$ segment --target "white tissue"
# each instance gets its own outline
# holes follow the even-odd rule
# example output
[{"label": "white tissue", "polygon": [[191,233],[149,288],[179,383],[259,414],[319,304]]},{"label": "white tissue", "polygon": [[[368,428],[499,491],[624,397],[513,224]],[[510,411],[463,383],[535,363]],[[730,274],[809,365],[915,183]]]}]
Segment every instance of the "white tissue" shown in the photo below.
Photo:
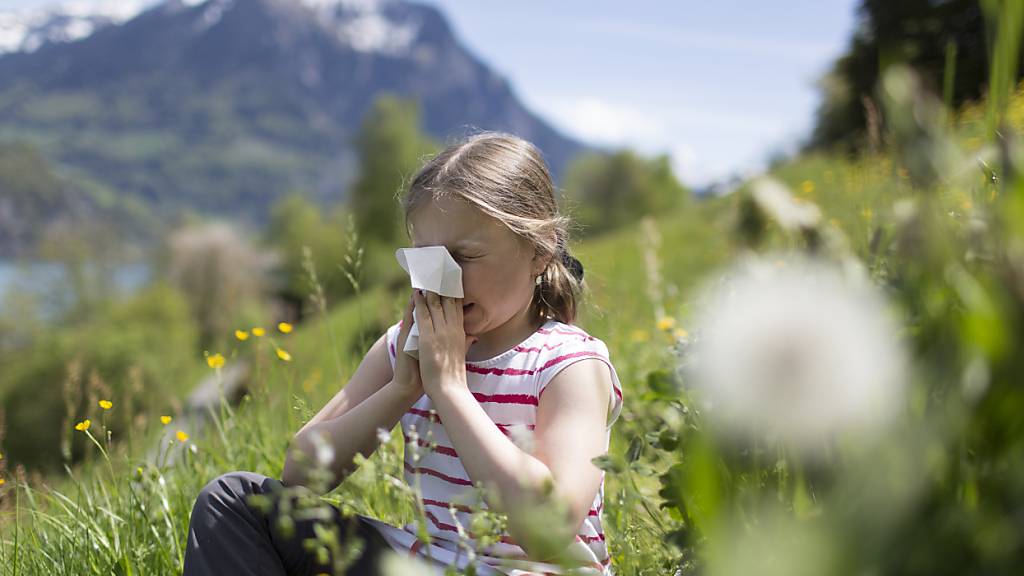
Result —
[{"label": "white tissue", "polygon": [[[442,296],[464,298],[462,283],[462,270],[444,246],[428,246],[419,248],[404,248],[396,250],[395,254],[399,264],[409,275],[412,288],[433,292]],[[413,322],[403,350],[411,356],[418,359],[418,337],[419,333],[414,314]]]}]

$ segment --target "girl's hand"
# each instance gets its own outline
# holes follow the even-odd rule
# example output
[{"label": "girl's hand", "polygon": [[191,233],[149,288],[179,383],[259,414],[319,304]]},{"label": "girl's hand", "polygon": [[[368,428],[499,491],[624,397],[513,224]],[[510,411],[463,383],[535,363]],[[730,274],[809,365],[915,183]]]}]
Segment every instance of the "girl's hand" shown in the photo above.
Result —
[{"label": "girl's hand", "polygon": [[423,396],[423,387],[420,372],[419,363],[416,359],[403,351],[413,323],[413,315],[414,297],[410,295],[396,344],[396,362],[394,374],[394,382],[412,395]]},{"label": "girl's hand", "polygon": [[419,328],[419,365],[422,384],[426,394],[432,397],[437,394],[442,394],[449,390],[467,388],[465,360],[468,349],[478,338],[465,335],[463,321],[462,298],[443,297],[430,291],[422,293],[414,291],[416,321]]}]

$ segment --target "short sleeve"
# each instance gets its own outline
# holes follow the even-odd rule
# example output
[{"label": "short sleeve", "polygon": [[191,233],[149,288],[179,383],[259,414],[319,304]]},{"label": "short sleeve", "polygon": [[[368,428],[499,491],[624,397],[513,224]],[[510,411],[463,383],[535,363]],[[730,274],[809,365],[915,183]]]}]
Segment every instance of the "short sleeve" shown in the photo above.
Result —
[{"label": "short sleeve", "polygon": [[394,374],[397,359],[396,352],[397,343],[403,320],[399,320],[397,323],[389,327],[386,332],[386,343],[392,370]]},{"label": "short sleeve", "polygon": [[539,374],[537,394],[539,400],[549,382],[563,369],[577,362],[587,359],[597,359],[603,362],[609,369],[612,385],[612,389],[610,393],[611,410],[607,425],[609,429],[617,419],[622,409],[622,391],[620,382],[606,346],[602,340],[591,337],[584,339],[575,339],[555,347],[551,358],[547,359],[542,365]]}]

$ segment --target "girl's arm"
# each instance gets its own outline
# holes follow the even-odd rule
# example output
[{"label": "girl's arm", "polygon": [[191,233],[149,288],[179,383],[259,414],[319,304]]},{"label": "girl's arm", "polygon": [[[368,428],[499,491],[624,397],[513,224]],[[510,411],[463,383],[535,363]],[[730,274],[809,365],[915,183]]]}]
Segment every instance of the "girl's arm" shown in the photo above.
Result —
[{"label": "girl's arm", "polygon": [[[378,447],[377,431],[379,427],[390,431],[402,416],[423,394],[415,361],[410,358],[400,358],[394,374],[391,368],[385,333],[374,343],[347,384],[307,423],[296,433],[288,450],[281,481],[286,485],[304,485],[322,493],[332,490],[353,470],[353,460],[357,452],[368,458]],[[329,447],[332,454],[328,468],[332,474],[327,486],[309,486],[309,471],[317,460],[317,444]],[[412,313],[411,300],[397,340],[397,349],[401,350],[410,329]],[[315,441],[318,435],[323,444]]]}]

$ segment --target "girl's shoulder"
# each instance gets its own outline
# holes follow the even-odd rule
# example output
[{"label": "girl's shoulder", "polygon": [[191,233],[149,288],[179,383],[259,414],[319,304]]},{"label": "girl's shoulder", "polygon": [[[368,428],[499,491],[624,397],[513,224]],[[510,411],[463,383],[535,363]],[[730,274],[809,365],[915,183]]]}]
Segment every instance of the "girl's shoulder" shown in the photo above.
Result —
[{"label": "girl's shoulder", "polygon": [[597,360],[605,364],[609,372],[612,386],[610,401],[609,427],[617,418],[622,408],[622,388],[607,345],[599,338],[595,337],[579,326],[568,324],[555,320],[550,320],[535,334],[540,337],[528,348],[538,354],[536,369],[538,375],[536,395],[540,398],[547,386],[560,371],[577,362],[589,359]]},{"label": "girl's shoulder", "polygon": [[543,340],[548,342],[571,343],[588,343],[605,345],[600,339],[592,335],[581,327],[574,324],[569,324],[553,319],[548,319],[537,332]]},{"label": "girl's shoulder", "polygon": [[568,354],[584,355],[588,353],[601,356],[611,364],[611,354],[608,347],[604,341],[588,332],[581,327],[573,324],[567,324],[550,318],[536,333],[536,342],[532,343],[533,349],[545,356],[559,357]]}]

